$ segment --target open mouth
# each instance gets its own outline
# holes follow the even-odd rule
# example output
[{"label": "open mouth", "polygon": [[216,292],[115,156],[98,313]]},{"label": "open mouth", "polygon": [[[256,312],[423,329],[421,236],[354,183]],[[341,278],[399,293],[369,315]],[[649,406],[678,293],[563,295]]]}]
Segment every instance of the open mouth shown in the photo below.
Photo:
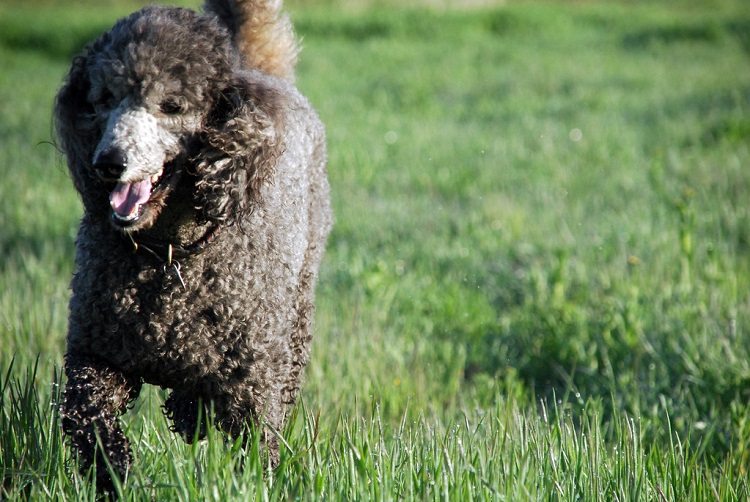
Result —
[{"label": "open mouth", "polygon": [[136,223],[143,215],[146,207],[149,201],[166,190],[168,175],[164,176],[164,167],[159,172],[143,180],[131,183],[126,183],[118,182],[110,195],[109,199],[114,221],[121,226],[130,226]]}]

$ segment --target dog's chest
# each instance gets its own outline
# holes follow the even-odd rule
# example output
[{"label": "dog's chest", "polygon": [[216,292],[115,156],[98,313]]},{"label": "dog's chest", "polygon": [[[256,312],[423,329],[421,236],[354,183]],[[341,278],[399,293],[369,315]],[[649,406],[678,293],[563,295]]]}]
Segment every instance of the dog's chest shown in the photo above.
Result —
[{"label": "dog's chest", "polygon": [[121,304],[130,306],[119,312],[118,329],[124,349],[112,355],[116,358],[123,357],[116,364],[143,375],[147,382],[168,387],[178,383],[203,380],[208,376],[230,373],[251,363],[254,358],[253,351],[259,340],[275,331],[280,319],[256,314],[264,309],[267,293],[248,294],[247,284],[239,285],[242,275],[237,273],[243,265],[235,263],[233,270],[207,266],[203,263],[187,262],[183,264],[148,268],[138,273],[138,287],[130,288],[122,298]]}]

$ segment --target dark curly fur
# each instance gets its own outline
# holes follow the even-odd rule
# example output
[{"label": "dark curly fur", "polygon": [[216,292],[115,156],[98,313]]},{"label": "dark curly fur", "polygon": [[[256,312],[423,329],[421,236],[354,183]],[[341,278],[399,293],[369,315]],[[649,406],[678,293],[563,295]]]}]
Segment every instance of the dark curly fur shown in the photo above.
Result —
[{"label": "dark curly fur", "polygon": [[292,83],[297,50],[288,20],[279,14],[280,0],[208,0],[203,14],[180,8],[148,7],[119,22],[75,58],[66,81],[56,97],[55,118],[58,137],[85,210],[78,234],[65,362],[67,382],[62,409],[62,427],[70,437],[85,470],[95,463],[98,489],[109,492],[113,487],[104,459],[120,477],[126,473],[133,457],[118,420],[146,382],[173,390],[163,407],[175,430],[190,442],[205,434],[205,409],[213,408],[216,426],[236,437],[250,421],[261,428],[271,464],[279,463],[278,440],[272,430],[279,430],[298,393],[301,374],[309,358],[316,277],[331,223],[323,125]]}]

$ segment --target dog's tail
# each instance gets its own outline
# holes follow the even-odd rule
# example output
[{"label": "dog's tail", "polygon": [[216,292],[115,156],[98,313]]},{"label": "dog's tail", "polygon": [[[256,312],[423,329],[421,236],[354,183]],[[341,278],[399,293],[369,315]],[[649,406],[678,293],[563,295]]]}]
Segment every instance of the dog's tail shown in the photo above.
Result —
[{"label": "dog's tail", "polygon": [[291,81],[294,81],[294,70],[299,49],[289,17],[281,12],[282,0],[205,0],[204,10],[216,14],[234,35],[235,43],[243,58],[246,67],[258,69],[263,72]]}]

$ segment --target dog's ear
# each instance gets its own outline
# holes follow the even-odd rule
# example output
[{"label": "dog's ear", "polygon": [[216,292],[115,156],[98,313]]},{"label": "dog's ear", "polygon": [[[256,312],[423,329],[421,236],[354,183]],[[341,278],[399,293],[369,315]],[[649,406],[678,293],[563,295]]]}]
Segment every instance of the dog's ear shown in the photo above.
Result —
[{"label": "dog's ear", "polygon": [[88,94],[90,90],[90,83],[87,73],[87,55],[83,54],[74,58],[69,72],[63,85],[56,95],[54,107],[54,121],[58,145],[66,157],[74,185],[83,198],[84,206],[89,207],[95,202],[86,198],[96,191],[88,190],[91,184],[95,182],[94,174],[90,168],[91,160],[98,141],[96,116],[93,106],[88,100]]},{"label": "dog's ear", "polygon": [[196,184],[198,206],[204,216],[210,220],[226,222],[235,218],[239,212],[250,210],[262,199],[263,186],[272,181],[277,160],[283,149],[280,132],[282,128],[281,114],[282,95],[270,86],[265,84],[262,78],[253,78],[253,73],[239,72],[217,98],[207,120],[203,140],[204,149],[198,157],[197,168],[198,177]]}]

